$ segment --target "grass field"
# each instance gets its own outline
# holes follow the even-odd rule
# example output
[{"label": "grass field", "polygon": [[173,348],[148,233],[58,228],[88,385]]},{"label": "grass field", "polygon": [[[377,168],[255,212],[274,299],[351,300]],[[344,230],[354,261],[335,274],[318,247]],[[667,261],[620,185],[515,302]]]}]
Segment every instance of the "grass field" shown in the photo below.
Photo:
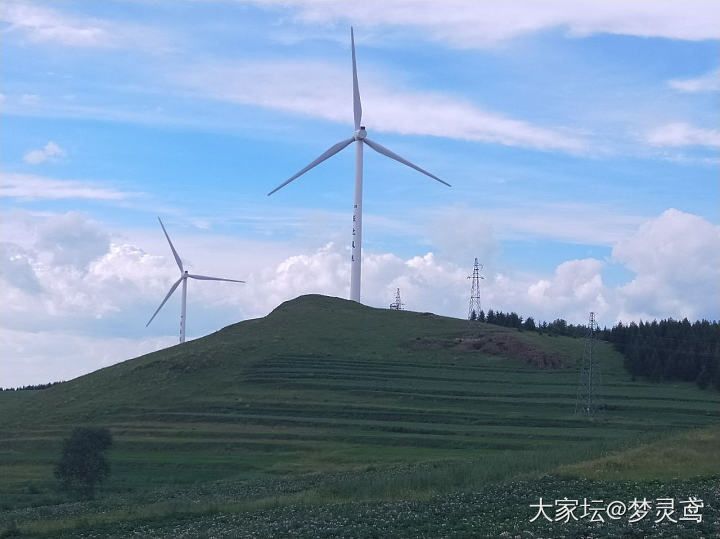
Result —
[{"label": "grass field", "polygon": [[[632,534],[718,534],[720,396],[688,384],[633,381],[622,367],[622,359],[606,342],[598,345],[605,411],[592,421],[574,415],[582,340],[542,335],[420,313],[377,310],[335,298],[307,295],[282,305],[266,318],[242,322],[198,340],[116,365],[44,390],[0,393],[0,531],[33,536],[252,537],[279,536],[495,536],[503,533],[540,535],[630,533],[617,522],[597,526],[531,523],[530,505],[541,496],[686,496],[700,493],[710,504],[702,524],[631,528]],[[80,424],[110,427],[116,442],[109,453],[113,473],[94,501],[71,501],[57,491],[51,472],[64,436]],[[466,344],[491,336],[509,345],[507,354],[491,355]],[[512,349],[538,351],[561,360],[559,368],[542,367]]]}]

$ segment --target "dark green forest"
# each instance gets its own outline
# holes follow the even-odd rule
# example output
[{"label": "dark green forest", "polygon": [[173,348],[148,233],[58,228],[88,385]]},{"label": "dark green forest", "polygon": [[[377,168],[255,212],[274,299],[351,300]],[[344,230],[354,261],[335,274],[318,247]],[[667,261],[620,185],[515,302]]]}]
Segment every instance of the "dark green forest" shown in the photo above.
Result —
[{"label": "dark green forest", "polygon": [[625,365],[633,375],[646,377],[652,380],[673,380],[694,381],[702,388],[713,387],[720,391],[720,324],[716,321],[712,322],[704,320],[691,323],[686,319],[679,321],[668,319],[659,321],[624,324],[619,323],[611,329],[606,337],[625,358]]},{"label": "dark green forest", "polygon": [[[720,391],[720,324],[716,321],[703,320],[692,323],[685,318],[681,321],[666,319],[658,321],[624,324],[620,322],[611,328],[595,329],[595,337],[612,343],[616,349],[624,355],[626,368],[634,376],[644,377],[653,381],[674,380],[695,382],[703,389],[710,387]],[[588,335],[588,326],[568,324],[564,319],[557,319],[552,322],[536,323],[533,317],[524,318],[515,312],[507,313],[490,310],[486,314],[481,310],[478,321],[529,331],[580,338]]]}]

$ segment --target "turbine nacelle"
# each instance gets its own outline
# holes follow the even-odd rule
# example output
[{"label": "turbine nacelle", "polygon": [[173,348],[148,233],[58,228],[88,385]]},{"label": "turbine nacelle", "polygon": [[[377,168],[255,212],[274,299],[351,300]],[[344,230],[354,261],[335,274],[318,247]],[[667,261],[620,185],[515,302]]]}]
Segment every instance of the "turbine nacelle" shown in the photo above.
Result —
[{"label": "turbine nacelle", "polygon": [[360,126],[360,128],[355,131],[353,137],[355,141],[361,141],[366,138],[367,134],[366,130],[364,126]]}]

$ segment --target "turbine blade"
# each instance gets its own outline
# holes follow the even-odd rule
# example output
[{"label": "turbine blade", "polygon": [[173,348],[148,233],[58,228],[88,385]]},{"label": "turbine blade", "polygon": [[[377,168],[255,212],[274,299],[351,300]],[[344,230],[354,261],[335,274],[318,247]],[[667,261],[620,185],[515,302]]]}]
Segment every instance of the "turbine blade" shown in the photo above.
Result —
[{"label": "turbine blade", "polygon": [[194,279],[203,280],[227,281],[232,282],[245,283],[245,281],[239,280],[230,279],[213,277],[206,276],[193,274],[188,274],[187,276]]},{"label": "turbine blade", "polygon": [[443,180],[410,162],[381,145],[366,138],[363,140],[366,144],[379,153],[391,158],[430,177],[439,182],[451,188],[451,185]]},{"label": "turbine blade", "polygon": [[334,145],[304,168],[289,179],[268,193],[268,197],[314,167],[343,149],[355,140],[354,137],[340,142]]},{"label": "turbine blade", "polygon": [[362,109],[359,91],[356,63],[356,59],[354,41],[354,35],[352,25],[351,28],[351,44],[352,56],[353,78],[353,96],[354,118],[355,131],[359,129],[361,125],[362,115]]},{"label": "turbine blade", "polygon": [[160,218],[158,217],[160,223],[164,233],[171,248],[174,257],[179,268],[182,274],[183,270],[184,271],[182,262],[170,239],[168,234]]},{"label": "turbine blade", "polygon": [[168,293],[160,305],[154,313],[146,325],[147,328],[149,325],[164,305],[176,289],[182,280],[182,276],[173,284]]}]

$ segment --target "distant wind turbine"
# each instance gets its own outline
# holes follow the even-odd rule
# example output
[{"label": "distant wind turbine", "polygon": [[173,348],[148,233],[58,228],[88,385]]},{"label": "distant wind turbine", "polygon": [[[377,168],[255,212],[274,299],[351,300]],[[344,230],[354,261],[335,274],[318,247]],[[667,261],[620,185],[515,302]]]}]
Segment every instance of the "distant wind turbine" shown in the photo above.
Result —
[{"label": "distant wind turbine", "polygon": [[354,133],[352,137],[337,143],[304,168],[267,194],[269,196],[330,157],[336,154],[355,141],[356,143],[355,182],[354,196],[352,240],[350,299],[360,303],[361,261],[362,215],[363,150],[363,143],[379,153],[397,161],[426,175],[450,187],[450,184],[405,159],[379,144],[367,138],[366,129],[361,125],[362,113],[357,74],[353,30],[351,26],[351,41],[353,76]]},{"label": "distant wind turbine", "polygon": [[181,260],[171,241],[167,232],[160,218],[158,217],[161,226],[172,251],[173,255],[181,273],[180,277],[172,286],[160,305],[154,313],[146,325],[147,328],[149,325],[167,301],[177,288],[182,281],[182,295],[180,325],[180,343],[185,343],[186,316],[187,278],[202,280],[227,281],[232,282],[244,283],[245,281],[190,274],[184,268]]}]

